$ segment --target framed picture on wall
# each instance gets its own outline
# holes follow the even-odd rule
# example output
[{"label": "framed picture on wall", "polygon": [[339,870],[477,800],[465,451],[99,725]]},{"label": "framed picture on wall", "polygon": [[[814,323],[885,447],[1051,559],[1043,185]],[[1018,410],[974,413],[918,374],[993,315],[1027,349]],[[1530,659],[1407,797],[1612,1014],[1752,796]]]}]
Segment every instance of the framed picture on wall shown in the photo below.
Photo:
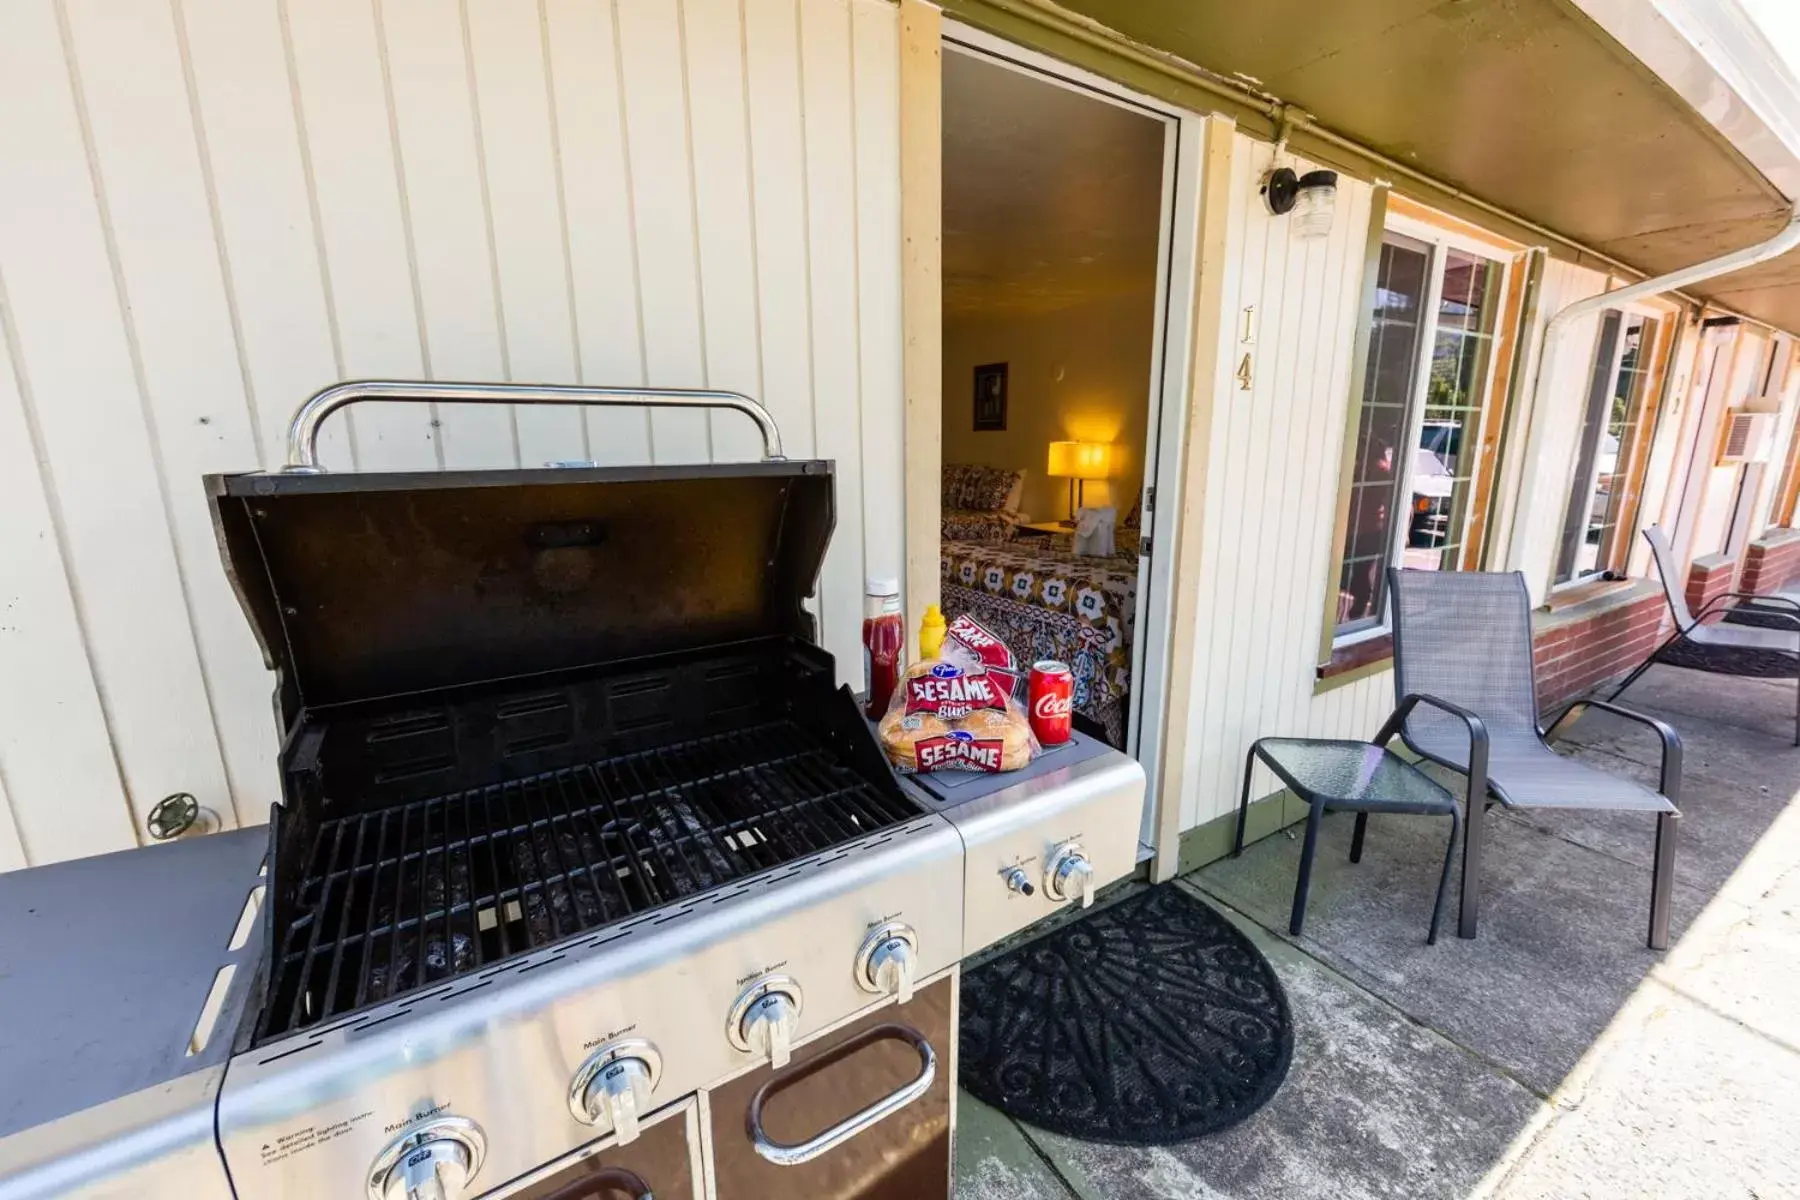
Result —
[{"label": "framed picture on wall", "polygon": [[1006,431],[1007,425],[1008,363],[1002,362],[974,366],[973,415],[973,431]]}]

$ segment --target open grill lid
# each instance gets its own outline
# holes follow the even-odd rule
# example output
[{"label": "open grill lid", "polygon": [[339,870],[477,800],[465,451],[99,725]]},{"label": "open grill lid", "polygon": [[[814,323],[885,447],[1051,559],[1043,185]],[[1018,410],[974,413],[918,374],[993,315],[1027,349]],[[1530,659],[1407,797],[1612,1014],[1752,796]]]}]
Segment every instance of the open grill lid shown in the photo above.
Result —
[{"label": "open grill lid", "polygon": [[[813,592],[834,522],[833,466],[825,460],[777,460],[743,464],[388,474],[295,472],[209,476],[206,482],[226,566],[271,666],[279,672],[284,726],[307,707],[402,695],[770,635],[815,638],[803,600]],[[296,416],[289,462],[309,463],[317,419],[304,426],[317,396]],[[607,389],[531,389],[530,394],[603,392]],[[442,389],[477,385],[415,385],[442,401]],[[372,385],[344,385],[363,399]]]}]

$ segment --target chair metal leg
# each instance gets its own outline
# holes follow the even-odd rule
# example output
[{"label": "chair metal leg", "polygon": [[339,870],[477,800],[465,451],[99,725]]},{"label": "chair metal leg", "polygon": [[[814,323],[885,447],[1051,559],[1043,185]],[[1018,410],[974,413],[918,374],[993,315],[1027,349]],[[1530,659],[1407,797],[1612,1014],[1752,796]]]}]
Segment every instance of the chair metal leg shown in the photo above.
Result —
[{"label": "chair metal leg", "polygon": [[1319,828],[1325,805],[1315,801],[1310,806],[1289,927],[1291,935],[1297,936],[1301,933],[1310,886],[1310,879]]},{"label": "chair metal leg", "polygon": [[1437,940],[1454,857],[1455,848],[1461,821],[1460,814],[1453,808],[1450,813],[1452,820],[1452,827],[1445,854],[1428,934],[1427,945],[1433,945]]},{"label": "chair metal leg", "polygon": [[1674,861],[1680,813],[1663,813],[1658,818],[1654,855],[1653,884],[1648,942],[1649,948],[1659,951],[1668,949]]},{"label": "chair metal leg", "polygon": [[1625,678],[1611,696],[1609,700],[1615,700],[1652,666],[1656,663],[1658,654],[1669,646],[1675,639],[1671,638],[1654,652]]},{"label": "chair metal leg", "polygon": [[1796,698],[1795,731],[1794,745],[1800,748],[1800,676],[1796,677]]},{"label": "chair metal leg", "polygon": [[1250,786],[1258,746],[1254,743],[1246,756],[1245,768],[1240,800],[1233,853],[1234,858],[1241,856],[1245,840]]},{"label": "chair metal leg", "polygon": [[1350,852],[1350,862],[1354,864],[1361,862],[1369,814],[1365,812],[1357,814],[1354,826],[1353,835]]},{"label": "chair metal leg", "polygon": [[1471,787],[1466,807],[1463,834],[1463,846],[1458,937],[1472,940],[1477,934],[1485,801],[1485,795],[1476,795]]}]

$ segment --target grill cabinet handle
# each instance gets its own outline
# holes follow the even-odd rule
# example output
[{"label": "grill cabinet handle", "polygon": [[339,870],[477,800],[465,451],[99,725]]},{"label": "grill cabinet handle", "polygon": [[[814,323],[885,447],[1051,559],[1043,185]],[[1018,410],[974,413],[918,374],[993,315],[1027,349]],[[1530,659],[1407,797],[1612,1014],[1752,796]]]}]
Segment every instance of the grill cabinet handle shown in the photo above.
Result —
[{"label": "grill cabinet handle", "polygon": [[286,472],[306,474],[324,473],[317,456],[317,430],[331,413],[352,404],[371,400],[421,403],[574,405],[724,409],[742,412],[757,424],[763,440],[765,461],[784,458],[779,429],[766,407],[742,393],[719,390],[608,387],[573,385],[370,380],[340,383],[317,392],[297,409],[289,427]]},{"label": "grill cabinet handle", "polygon": [[[916,1029],[897,1023],[879,1025],[804,1064],[786,1077],[777,1076],[764,1084],[751,1099],[746,1123],[757,1155],[778,1166],[795,1166],[810,1162],[921,1098],[934,1085],[936,1069],[936,1054],[928,1039]],[[762,1113],[766,1100],[773,1094],[875,1042],[889,1039],[901,1040],[911,1045],[920,1056],[921,1070],[912,1081],[805,1142],[790,1145],[774,1142],[762,1127]]]}]

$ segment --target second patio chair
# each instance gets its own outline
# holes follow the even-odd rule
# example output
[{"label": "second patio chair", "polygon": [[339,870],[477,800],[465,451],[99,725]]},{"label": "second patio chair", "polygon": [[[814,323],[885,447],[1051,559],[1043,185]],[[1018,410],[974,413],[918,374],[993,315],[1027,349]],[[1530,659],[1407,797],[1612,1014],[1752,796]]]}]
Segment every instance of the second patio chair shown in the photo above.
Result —
[{"label": "second patio chair", "polygon": [[[1522,574],[1388,569],[1394,628],[1396,709],[1375,738],[1383,746],[1397,734],[1415,754],[1467,776],[1459,937],[1476,936],[1484,848],[1483,811],[1493,802],[1520,809],[1601,809],[1656,818],[1648,944],[1658,951],[1667,947],[1682,756],[1681,740],[1666,723],[1597,699],[1575,701],[1546,728],[1539,723],[1533,665],[1529,598]],[[1599,708],[1651,727],[1662,741],[1659,791],[1554,752],[1545,735],[1585,706]]]},{"label": "second patio chair", "polygon": [[[1625,679],[1613,693],[1614,700],[1652,666],[1659,663],[1724,674],[1762,678],[1800,678],[1800,603],[1789,597],[1729,591],[1713,597],[1697,615],[1689,609],[1668,539],[1661,528],[1651,527],[1642,531],[1651,547],[1675,627],[1674,633]],[[1742,624],[1706,624],[1706,618],[1719,614],[1721,605],[1735,601],[1748,601],[1759,627]],[[1800,746],[1800,689],[1797,688],[1794,745]]]}]

